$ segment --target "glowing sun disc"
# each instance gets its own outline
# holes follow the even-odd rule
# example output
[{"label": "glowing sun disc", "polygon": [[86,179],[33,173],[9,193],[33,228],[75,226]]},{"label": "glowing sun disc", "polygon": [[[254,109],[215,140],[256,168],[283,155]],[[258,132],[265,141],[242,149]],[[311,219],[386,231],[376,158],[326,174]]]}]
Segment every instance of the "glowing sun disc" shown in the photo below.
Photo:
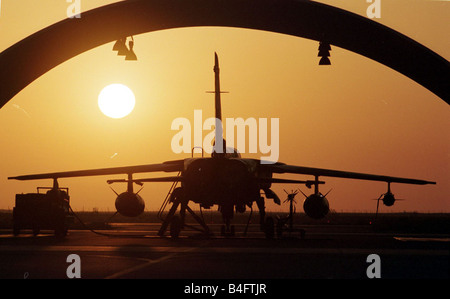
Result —
[{"label": "glowing sun disc", "polygon": [[132,91],[126,86],[122,84],[110,84],[102,89],[98,97],[98,106],[102,113],[109,117],[118,119],[126,116],[132,112],[134,108],[135,104],[135,97]]}]

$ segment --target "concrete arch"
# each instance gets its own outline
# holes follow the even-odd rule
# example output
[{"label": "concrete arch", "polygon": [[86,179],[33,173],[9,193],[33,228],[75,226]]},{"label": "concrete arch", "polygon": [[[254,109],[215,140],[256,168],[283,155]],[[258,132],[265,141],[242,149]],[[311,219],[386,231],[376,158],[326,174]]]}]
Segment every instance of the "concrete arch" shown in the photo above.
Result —
[{"label": "concrete arch", "polygon": [[0,53],[0,108],[25,87],[39,77],[63,62],[79,54],[106,43],[114,41],[121,37],[159,30],[182,27],[211,26],[238,27],[269,31],[297,36],[318,41],[324,41],[367,57],[385,65],[403,74],[425,87],[450,104],[450,63],[432,51],[411,39],[387,27],[363,17],[334,7],[306,0],[128,0],[86,11],[79,19],[66,19],[35,33]]}]

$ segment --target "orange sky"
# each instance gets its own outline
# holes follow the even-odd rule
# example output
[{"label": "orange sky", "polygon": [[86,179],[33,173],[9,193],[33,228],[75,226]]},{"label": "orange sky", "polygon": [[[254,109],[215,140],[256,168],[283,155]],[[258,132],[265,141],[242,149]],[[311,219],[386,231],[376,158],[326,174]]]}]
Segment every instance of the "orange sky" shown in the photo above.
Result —
[{"label": "orange sky", "polygon": [[[422,186],[393,184],[392,191],[399,198],[407,199],[390,208],[382,207],[380,211],[450,212],[450,131],[450,106],[420,85],[387,67],[354,53],[332,46],[330,67],[318,67],[317,42],[285,35],[245,29],[208,27],[175,29],[142,34],[134,37],[138,62],[125,61],[112,50],[112,43],[101,46],[76,57],[55,68],[25,88],[0,110],[1,163],[0,172],[0,209],[13,208],[15,193],[35,192],[37,186],[49,186],[51,181],[7,181],[8,176],[47,172],[145,164],[185,158],[191,155],[172,153],[171,140],[176,132],[171,130],[171,122],[178,117],[193,119],[194,109],[202,109],[204,119],[214,116],[213,96],[204,92],[213,89],[213,53],[218,51],[221,68],[221,87],[231,93],[222,96],[223,117],[243,118],[276,117],[280,119],[280,161],[289,164],[422,179],[436,181],[438,185]],[[450,60],[449,30],[450,2],[417,0],[382,0],[381,17],[378,21],[420,42]],[[0,25],[0,52],[29,35],[66,17],[67,2],[60,0],[2,0],[1,4]],[[333,189],[329,196],[331,209],[338,211],[375,211],[376,202],[370,200],[387,191],[384,183],[339,179],[327,179],[323,192]],[[76,210],[114,210],[114,195],[105,182],[111,177],[60,179],[60,186],[69,186],[72,206]],[[130,87],[136,95],[136,109],[124,119],[109,119],[97,107],[97,97],[102,88],[110,83],[121,83]],[[146,202],[147,210],[157,210],[170,187],[170,183],[146,184],[141,194]],[[364,0],[327,0],[322,2],[340,7],[365,16],[369,4]],[[81,0],[83,11],[117,1]],[[289,190],[297,187],[280,185],[273,188],[284,200],[283,188]],[[268,210],[288,210],[287,206],[278,207],[267,202]],[[125,186],[116,185],[116,191],[125,191]],[[262,154],[249,154],[243,156],[259,158]]]}]

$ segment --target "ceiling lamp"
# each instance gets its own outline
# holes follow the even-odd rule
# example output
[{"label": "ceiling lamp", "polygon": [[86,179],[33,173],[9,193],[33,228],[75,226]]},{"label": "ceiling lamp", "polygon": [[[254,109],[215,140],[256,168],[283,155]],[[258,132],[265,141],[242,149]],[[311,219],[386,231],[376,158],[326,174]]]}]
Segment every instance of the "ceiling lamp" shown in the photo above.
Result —
[{"label": "ceiling lamp", "polygon": [[330,44],[324,42],[320,42],[320,44],[318,50],[319,50],[318,57],[322,57],[321,58],[319,62],[319,65],[331,65],[330,59],[328,58],[330,55],[329,51],[331,51],[331,49]]},{"label": "ceiling lamp", "polygon": [[121,56],[125,56],[125,60],[137,60],[137,57],[133,50],[134,44],[134,39],[132,35],[131,37],[131,41],[129,41],[129,49],[126,45],[127,38],[121,38],[115,42],[114,46],[113,47],[113,51],[117,51],[117,55]]},{"label": "ceiling lamp", "polygon": [[136,53],[135,55],[133,48],[134,46],[134,38],[132,37],[130,38],[133,40],[129,41],[129,49],[127,53],[126,52],[125,60],[129,60],[136,61],[137,59]]}]

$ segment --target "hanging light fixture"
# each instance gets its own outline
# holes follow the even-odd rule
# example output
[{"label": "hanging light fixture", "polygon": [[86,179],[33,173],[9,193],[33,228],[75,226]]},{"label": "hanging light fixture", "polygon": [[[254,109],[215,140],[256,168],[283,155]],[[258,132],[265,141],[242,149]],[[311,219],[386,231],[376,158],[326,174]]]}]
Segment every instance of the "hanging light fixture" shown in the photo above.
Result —
[{"label": "hanging light fixture", "polygon": [[137,60],[137,57],[133,50],[134,44],[134,39],[132,35],[131,37],[131,41],[129,41],[129,50],[126,44],[127,39],[126,37],[118,39],[115,43],[113,47],[113,51],[117,51],[117,55],[121,56],[125,56],[125,60]]},{"label": "hanging light fixture", "polygon": [[132,41],[129,41],[129,49],[127,53],[126,52],[125,60],[129,60],[136,61],[137,59],[136,53],[135,55],[133,48],[134,46],[134,39],[132,35],[131,37]]},{"label": "hanging light fixture", "polygon": [[125,54],[129,51],[128,50],[125,43],[126,42],[126,38],[120,38],[120,39],[116,41],[113,47],[113,51],[118,51],[117,55],[127,55]]},{"label": "hanging light fixture", "polygon": [[330,59],[329,58],[324,56],[324,57],[321,58],[319,62],[319,65],[331,65]]},{"label": "hanging light fixture", "polygon": [[328,58],[330,55],[329,51],[331,51],[331,49],[330,44],[324,42],[320,42],[318,50],[319,50],[318,57],[322,57],[321,58],[319,62],[319,65],[331,65],[330,59]]}]

